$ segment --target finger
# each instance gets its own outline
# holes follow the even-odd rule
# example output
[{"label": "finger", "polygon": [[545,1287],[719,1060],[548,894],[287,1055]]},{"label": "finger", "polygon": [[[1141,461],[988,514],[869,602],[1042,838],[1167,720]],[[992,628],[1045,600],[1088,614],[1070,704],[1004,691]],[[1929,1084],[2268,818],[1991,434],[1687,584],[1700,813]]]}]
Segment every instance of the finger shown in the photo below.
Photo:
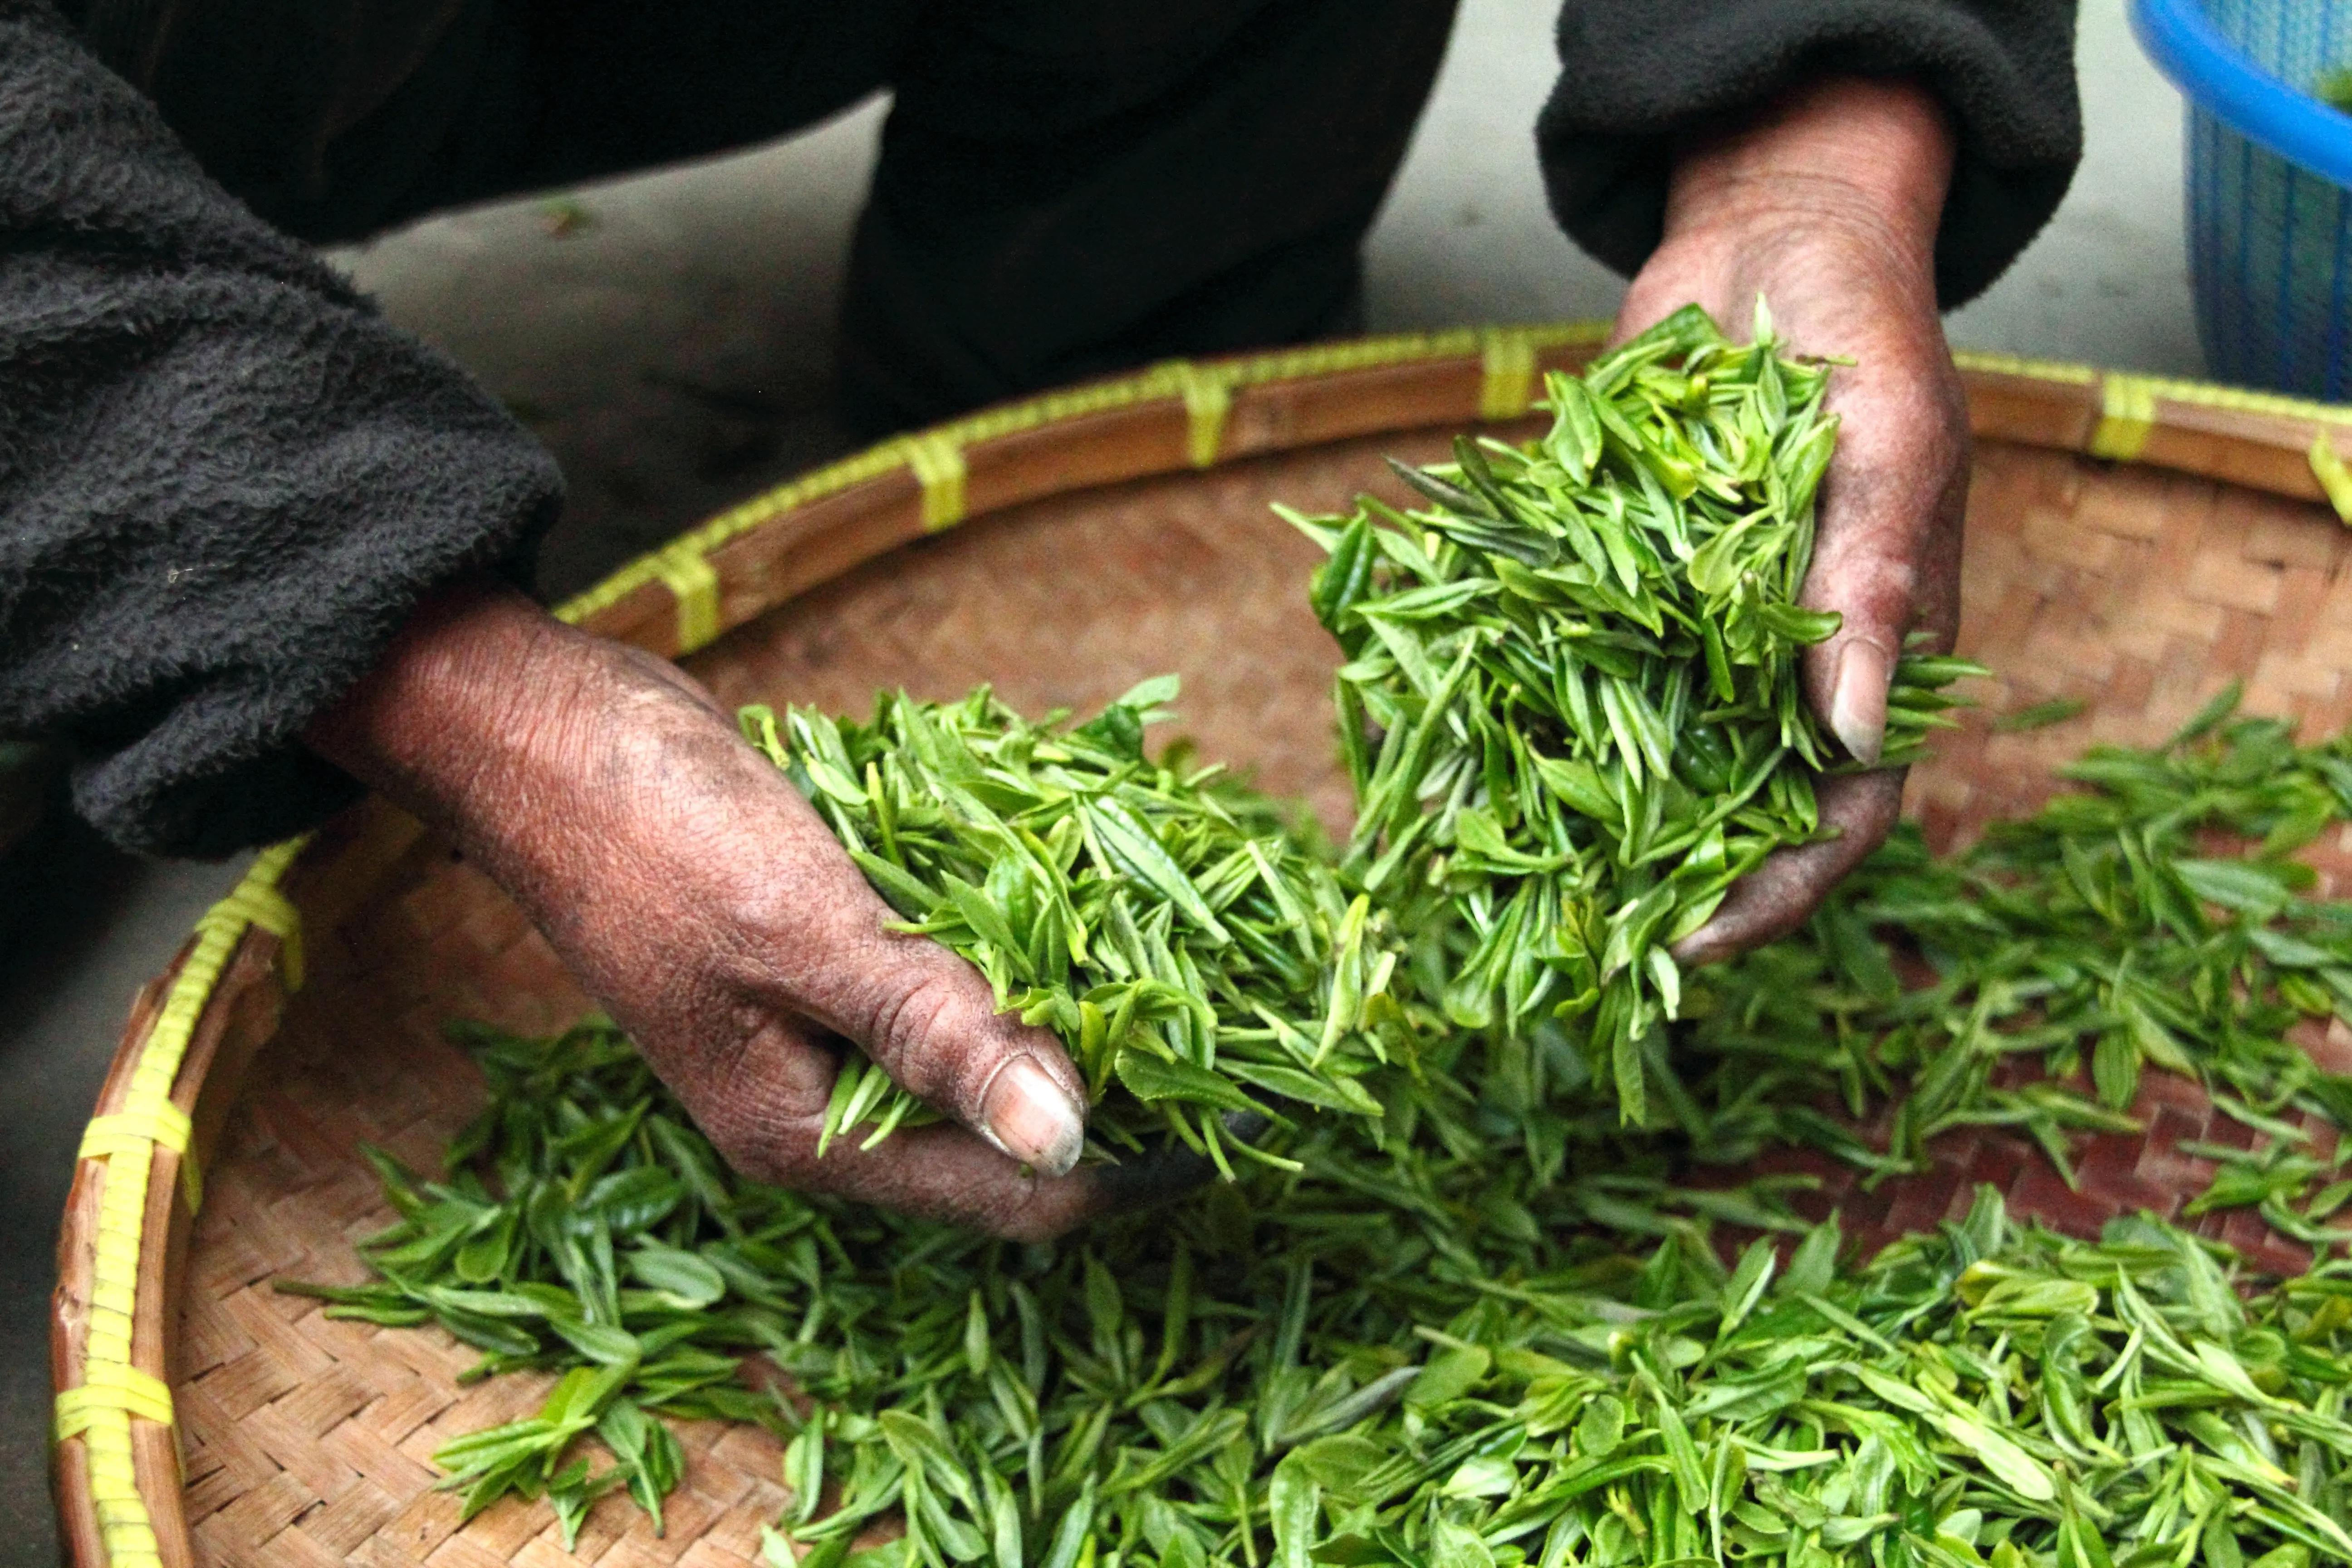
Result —
[{"label": "finger", "polygon": [[1802,924],[1833,887],[1884,842],[1900,815],[1904,770],[1887,770],[1822,779],[1816,785],[1821,820],[1841,830],[1836,837],[1778,851],[1733,886],[1713,918],[1670,950],[1679,963],[1697,964],[1719,962],[1790,933]]},{"label": "finger", "polygon": [[[760,1181],[844,1197],[1024,1241],[1047,1240],[1091,1220],[1153,1206],[1200,1187],[1219,1173],[1210,1159],[1172,1140],[1139,1156],[1056,1176],[1045,1175],[961,1128],[940,1124],[898,1131],[869,1150],[857,1136],[835,1140],[819,1155],[819,1141],[838,1062],[804,1026],[776,1019],[758,1031],[720,1071],[707,1076],[685,1094],[688,1111],[732,1167]],[[1232,1114],[1223,1123],[1227,1137],[1247,1141],[1262,1136],[1269,1124],[1261,1117]]]},{"label": "finger", "polygon": [[990,984],[979,970],[934,941],[888,930],[897,916],[867,883],[811,806],[772,765],[730,738],[728,755],[701,763],[706,780],[733,771],[732,788],[712,791],[690,804],[726,803],[732,820],[757,820],[757,839],[708,857],[710,876],[733,879],[716,905],[745,913],[728,924],[735,950],[721,967],[743,1016],[808,1019],[859,1045],[898,1084],[967,1126],[1003,1152],[1051,1176],[1069,1172],[1083,1149],[1086,1102],[1082,1080],[1054,1035],[1000,1013]]},{"label": "finger", "polygon": [[1948,647],[1957,621],[1959,543],[1968,478],[1968,425],[1958,379],[1939,343],[1882,347],[1874,359],[1857,349],[1858,364],[1834,377],[1828,405],[1843,420],[1836,449],[1822,487],[1815,552],[1801,597],[1808,607],[1839,612],[1843,624],[1828,639],[1806,651],[1801,668],[1810,702],[1850,756],[1866,764],[1875,763],[1883,748],[1889,687],[1907,636],[1914,628],[1927,631],[1940,648]]},{"label": "finger", "polygon": [[898,1084],[961,1121],[1007,1155],[1052,1176],[1072,1169],[1083,1149],[1086,1102],[1082,1082],[1055,1035],[999,1011],[988,982],[974,967],[934,942],[885,931],[891,912],[868,892],[869,907],[851,916],[819,978],[799,989],[809,1012],[858,1044]]},{"label": "finger", "polygon": [[861,1132],[835,1139],[819,1154],[824,1113],[838,1068],[837,1056],[791,1020],[772,1020],[683,1093],[688,1110],[732,1167],[759,1181],[847,1198],[1024,1241],[1047,1240],[1112,1207],[1114,1198],[1095,1170],[1055,1175],[1001,1150],[963,1127],[942,1123],[898,1131],[868,1149]]}]

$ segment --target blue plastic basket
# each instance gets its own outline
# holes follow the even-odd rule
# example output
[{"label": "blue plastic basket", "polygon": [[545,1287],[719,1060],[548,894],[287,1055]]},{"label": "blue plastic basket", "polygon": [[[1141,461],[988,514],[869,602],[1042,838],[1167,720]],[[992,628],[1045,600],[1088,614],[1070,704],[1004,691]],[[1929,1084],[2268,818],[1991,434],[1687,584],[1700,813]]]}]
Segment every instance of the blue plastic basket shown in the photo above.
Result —
[{"label": "blue plastic basket", "polygon": [[2309,95],[2314,81],[2325,71],[2352,63],[2352,0],[2133,0],[2132,19],[2143,47],[2189,98],[2188,188],[2190,268],[2200,333],[2210,371],[2221,379],[2340,402],[2352,391],[2352,119]]}]

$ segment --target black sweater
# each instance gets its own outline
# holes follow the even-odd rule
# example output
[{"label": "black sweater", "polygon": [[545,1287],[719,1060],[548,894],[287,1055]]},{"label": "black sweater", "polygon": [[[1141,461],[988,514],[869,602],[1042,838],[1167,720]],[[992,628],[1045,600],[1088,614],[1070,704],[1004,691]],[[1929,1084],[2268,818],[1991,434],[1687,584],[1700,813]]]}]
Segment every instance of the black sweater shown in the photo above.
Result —
[{"label": "black sweater", "polygon": [[493,563],[554,514],[562,483],[551,458],[455,364],[386,323],[307,247],[275,231],[208,176],[143,99],[99,63],[47,5],[0,0],[0,734],[61,738],[73,748],[78,807],[118,843],[159,854],[218,855],[299,830],[352,795],[352,784],[295,742],[305,721],[362,675],[425,589],[474,563]]},{"label": "black sweater", "polygon": [[[389,30],[307,95],[281,56],[205,61],[216,117],[183,142],[155,107],[93,54],[132,70],[148,0],[107,0],[77,13],[88,37],[44,0],[0,0],[0,736],[55,737],[73,748],[78,806],[117,842],[152,852],[214,856],[301,829],[352,795],[351,783],[299,747],[300,727],[363,672],[423,591],[473,564],[521,568],[531,541],[560,505],[561,479],[545,452],[454,364],[387,324],[306,247],[256,216],[300,208],[302,159],[362,107],[384,103],[432,40]],[[1568,0],[1559,26],[1564,71],[1536,136],[1553,209],[1573,238],[1629,273],[1657,242],[1670,134],[1697,118],[1758,102],[1797,76],[1829,69],[1912,73],[1941,93],[1961,125],[1961,155],[1937,252],[1938,289],[1950,305],[1989,284],[2050,216],[2079,156],[2071,0]],[[460,30],[488,6],[450,0],[407,12]],[[372,0],[292,5],[296,16],[365,14]],[[269,113],[240,114],[237,83]]]}]

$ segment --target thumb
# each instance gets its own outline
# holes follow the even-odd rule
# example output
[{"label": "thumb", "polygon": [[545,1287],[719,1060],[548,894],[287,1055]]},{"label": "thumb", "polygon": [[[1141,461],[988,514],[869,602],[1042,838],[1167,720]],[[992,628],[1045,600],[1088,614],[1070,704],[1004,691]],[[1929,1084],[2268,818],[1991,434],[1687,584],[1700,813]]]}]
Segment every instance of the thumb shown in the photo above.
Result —
[{"label": "thumb", "polygon": [[1083,1149],[1086,1103],[1082,1079],[1054,1035],[999,1011],[990,984],[975,967],[929,938],[890,932],[883,925],[893,914],[858,879],[859,898],[835,931],[836,946],[795,999],[800,1009],[856,1043],[900,1086],[960,1121],[1003,1152],[1047,1175],[1060,1175],[1074,1167]]},{"label": "thumb", "polygon": [[1891,682],[1909,632],[1926,630],[1937,647],[1948,647],[1957,622],[1959,539],[1967,496],[1969,444],[1964,402],[1948,356],[1883,353],[1877,362],[1858,363],[1832,385],[1829,405],[1844,422],[1822,491],[1816,546],[1802,597],[1810,607],[1838,611],[1843,622],[1827,640],[1805,651],[1801,673],[1811,705],[1850,755],[1866,766],[1876,763],[1883,748]]}]

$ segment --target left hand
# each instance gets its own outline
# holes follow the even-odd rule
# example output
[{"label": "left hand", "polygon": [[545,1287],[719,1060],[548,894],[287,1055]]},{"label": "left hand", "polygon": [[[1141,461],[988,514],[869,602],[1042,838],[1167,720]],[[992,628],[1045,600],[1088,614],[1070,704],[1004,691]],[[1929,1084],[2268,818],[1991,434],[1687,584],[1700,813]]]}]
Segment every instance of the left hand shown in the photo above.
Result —
[{"label": "left hand", "polygon": [[[851,1197],[1027,1241],[1045,1239],[1098,1215],[1150,1200],[1206,1163],[1179,1157],[1073,1171],[1083,1147],[1084,1082],[1053,1034],[1001,1013],[982,973],[938,942],[889,931],[893,914],[786,776],[744,742],[729,715],[678,669],[649,656],[562,626],[508,587],[467,576],[428,594],[364,678],[305,731],[312,748],[455,837],[461,849],[516,899],[587,991],[623,1026],[725,1159],[750,1178]],[[851,1044],[952,1121],[901,1131],[871,1151],[846,1138],[819,1157],[820,1131],[846,1046]]]},{"label": "left hand", "polygon": [[[1821,490],[1816,551],[1802,596],[1807,606],[1841,612],[1842,629],[1806,654],[1801,671],[1809,701],[1852,756],[1871,763],[1880,754],[1891,676],[1908,633],[1924,629],[1943,650],[1957,631],[1959,549],[1969,473],[1969,432],[1963,390],[1940,329],[1934,279],[1934,247],[1954,153],[1953,133],[1941,105],[1921,87],[1901,80],[1835,77],[1801,85],[1743,122],[1718,129],[1686,147],[1672,176],[1663,242],[1631,286],[1616,322],[1619,342],[1695,300],[1731,331],[1744,333],[1759,293],[1768,300],[1779,334],[1795,353],[1853,360],[1833,374],[1826,405],[1843,418],[1836,450]],[[1778,853],[1734,888],[1716,917],[1675,949],[1685,963],[1717,961],[1785,934],[1803,922],[1832,886],[1884,840],[1899,815],[1904,773],[1887,769],[1822,781],[1822,819],[1843,829],[1836,838]]]}]

